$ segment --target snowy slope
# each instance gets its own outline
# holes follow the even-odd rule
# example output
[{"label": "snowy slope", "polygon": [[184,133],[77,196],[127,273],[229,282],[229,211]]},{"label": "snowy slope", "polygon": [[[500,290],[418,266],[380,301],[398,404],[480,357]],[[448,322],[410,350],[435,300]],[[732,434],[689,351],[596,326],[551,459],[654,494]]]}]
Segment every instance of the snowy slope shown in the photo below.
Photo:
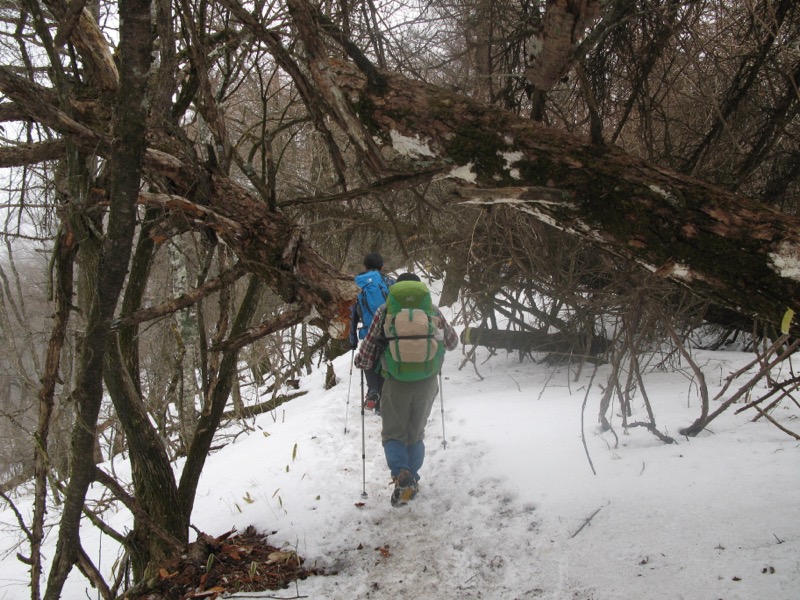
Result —
[{"label": "snowy slope", "polygon": [[[363,421],[366,458],[363,462],[358,370],[354,370],[348,403],[349,354],[334,362],[340,384],[325,392],[322,371],[301,382],[307,395],[251,422],[253,429],[210,457],[198,493],[193,524],[213,535],[252,524],[270,534],[271,544],[284,544],[332,574],[299,582],[298,587],[269,596],[331,599],[368,598],[614,600],[653,599],[795,600],[800,597],[800,445],[768,423],[750,421],[752,414],[724,415],[702,436],[687,441],[677,430],[693,421],[698,411],[696,394],[681,373],[652,373],[646,380],[659,427],[678,438],[678,445],[665,445],[643,429],[619,430],[619,417],[613,421],[621,440],[617,449],[612,434],[599,435],[595,428],[597,406],[608,367],[601,367],[588,394],[584,422],[588,451],[597,472],[594,476],[581,440],[581,411],[592,369],[585,368],[577,382],[573,369],[519,362],[516,356],[478,354],[477,369],[470,363],[460,369],[463,357],[458,349],[448,354],[444,372],[444,408],[447,448],[442,447],[442,406],[437,399],[427,432],[428,453],[419,495],[408,507],[392,508],[389,503],[391,488],[380,445],[380,418],[368,413]],[[26,598],[25,567],[7,552],[0,563],[0,599]],[[703,353],[710,386],[750,358],[738,353]],[[86,531],[83,542],[108,570],[116,556],[112,544]],[[20,537],[10,511],[3,511],[3,550]],[[72,577],[65,599],[96,598],[79,577]],[[787,408],[776,415],[797,431],[798,423]],[[114,524],[121,528],[128,516],[120,511]],[[118,463],[115,472],[124,474],[126,465]]]}]

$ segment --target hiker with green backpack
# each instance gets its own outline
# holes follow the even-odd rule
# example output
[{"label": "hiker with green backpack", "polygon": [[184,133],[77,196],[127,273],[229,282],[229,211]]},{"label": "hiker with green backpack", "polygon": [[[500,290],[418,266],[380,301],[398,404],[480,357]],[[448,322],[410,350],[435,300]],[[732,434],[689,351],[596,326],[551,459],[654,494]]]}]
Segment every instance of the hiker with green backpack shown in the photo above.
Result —
[{"label": "hiker with green backpack", "polygon": [[439,389],[437,377],[442,365],[445,351],[455,349],[458,344],[458,335],[431,300],[430,292],[417,275],[405,272],[397,278],[397,282],[391,286],[385,304],[376,311],[371,325],[354,360],[355,366],[367,372],[379,366],[384,379],[381,401],[382,441],[386,458],[395,487],[391,499],[392,506],[402,506],[415,497],[418,491],[419,473],[425,457],[424,430]]}]

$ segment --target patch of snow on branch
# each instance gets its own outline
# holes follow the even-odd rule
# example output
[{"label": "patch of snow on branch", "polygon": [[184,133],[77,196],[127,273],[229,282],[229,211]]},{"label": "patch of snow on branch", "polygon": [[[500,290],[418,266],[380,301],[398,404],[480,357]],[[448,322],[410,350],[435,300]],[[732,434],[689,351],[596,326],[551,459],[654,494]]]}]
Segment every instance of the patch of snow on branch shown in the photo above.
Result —
[{"label": "patch of snow on branch", "polygon": [[800,249],[796,246],[788,242],[783,241],[780,246],[777,253],[769,253],[769,257],[776,272],[783,277],[795,280],[800,282]]},{"label": "patch of snow on branch", "polygon": [[501,204],[512,205],[521,212],[534,216],[537,220],[554,227],[562,231],[569,231],[547,212],[537,207],[541,206],[558,204],[550,201],[533,201],[528,199],[497,197],[487,199],[475,198],[462,201],[460,204],[478,206],[491,206]]},{"label": "patch of snow on branch", "polygon": [[435,157],[437,156],[430,148],[427,141],[423,140],[417,135],[413,138],[405,136],[396,131],[392,130],[390,134],[393,148],[401,155],[415,157],[423,156],[428,157]]},{"label": "patch of snow on branch", "polygon": [[511,165],[521,160],[524,156],[522,152],[517,151],[513,152],[509,152],[503,153],[498,152],[503,158],[506,162],[509,169],[509,174],[512,178],[517,179],[521,179],[521,175],[518,169],[510,167]]},{"label": "patch of snow on branch", "polygon": [[648,186],[651,191],[665,198],[669,198],[669,194],[666,190],[656,185],[652,184]]},{"label": "patch of snow on branch", "polygon": [[462,201],[461,204],[472,205],[484,205],[489,206],[501,204],[505,204],[522,206],[530,204],[537,204],[540,202],[524,199],[517,198],[493,197],[492,198],[486,199],[476,198]]},{"label": "patch of snow on branch", "polygon": [[647,270],[652,273],[654,273],[658,270],[657,267],[647,262],[640,258],[634,258],[635,262]]},{"label": "patch of snow on branch", "polygon": [[654,184],[648,186],[651,191],[656,194],[660,196],[666,200],[668,204],[674,207],[678,207],[679,203],[674,194]]},{"label": "patch of snow on branch", "polygon": [[464,165],[455,167],[449,172],[448,177],[460,179],[471,183],[475,183],[477,179],[476,173],[473,170],[473,163],[471,162]]},{"label": "patch of snow on branch", "polygon": [[544,45],[542,39],[538,37],[533,37],[526,41],[526,50],[531,60],[532,59],[537,58],[541,53]]},{"label": "patch of snow on branch", "polygon": [[672,267],[671,276],[675,278],[681,279],[685,281],[691,281],[693,277],[692,273],[688,266],[681,264],[677,263]]}]

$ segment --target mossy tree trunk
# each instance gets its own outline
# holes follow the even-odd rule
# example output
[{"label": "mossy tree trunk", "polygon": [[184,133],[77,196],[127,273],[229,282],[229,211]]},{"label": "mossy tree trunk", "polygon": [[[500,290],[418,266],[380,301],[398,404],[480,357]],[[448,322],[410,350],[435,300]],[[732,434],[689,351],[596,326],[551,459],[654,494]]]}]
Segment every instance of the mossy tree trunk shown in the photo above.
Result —
[{"label": "mossy tree trunk", "polygon": [[657,275],[675,281],[715,304],[745,316],[779,326],[788,308],[800,313],[800,220],[719,187],[644,162],[612,146],[596,144],[466,98],[437,87],[413,81],[393,73],[379,73],[381,85],[377,85],[355,67],[337,60],[325,63],[325,68],[337,73],[333,79],[363,123],[369,124],[370,134],[396,146],[409,162],[430,170],[431,164],[450,165],[447,175],[463,184],[455,190],[453,201],[473,205],[508,204],[533,218],[585,239],[605,251],[635,262]]}]

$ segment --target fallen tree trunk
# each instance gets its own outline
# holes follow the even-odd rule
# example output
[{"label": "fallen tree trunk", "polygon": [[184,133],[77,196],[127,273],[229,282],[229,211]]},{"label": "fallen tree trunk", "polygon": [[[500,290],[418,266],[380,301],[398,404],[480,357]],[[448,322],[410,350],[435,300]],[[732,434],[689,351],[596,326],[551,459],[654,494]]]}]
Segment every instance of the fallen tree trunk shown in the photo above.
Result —
[{"label": "fallen tree trunk", "polygon": [[229,420],[239,418],[252,418],[261,414],[272,411],[281,405],[308,393],[306,391],[277,396],[266,401],[250,406],[245,407],[238,415],[236,410],[225,411],[222,415],[222,420]]},{"label": "fallen tree trunk", "polygon": [[571,334],[562,332],[551,333],[505,330],[475,327],[467,327],[462,332],[460,337],[462,344],[478,345],[490,348],[529,353],[536,352],[551,353],[579,358],[596,357],[604,353],[610,345],[610,341],[603,337]]},{"label": "fallen tree trunk", "polygon": [[[456,190],[455,202],[477,206],[505,203],[543,222],[580,237],[613,254],[638,263],[656,275],[686,286],[702,297],[745,316],[776,325],[800,309],[800,220],[715,186],[641,161],[611,146],[598,145],[430,85],[411,80],[393,73],[380,72],[380,86],[349,64],[331,60],[323,67],[337,73],[334,79],[364,123],[371,123],[371,133],[420,166],[444,161],[452,164],[449,176],[466,184]],[[797,323],[791,324],[791,333],[799,333]]]}]

